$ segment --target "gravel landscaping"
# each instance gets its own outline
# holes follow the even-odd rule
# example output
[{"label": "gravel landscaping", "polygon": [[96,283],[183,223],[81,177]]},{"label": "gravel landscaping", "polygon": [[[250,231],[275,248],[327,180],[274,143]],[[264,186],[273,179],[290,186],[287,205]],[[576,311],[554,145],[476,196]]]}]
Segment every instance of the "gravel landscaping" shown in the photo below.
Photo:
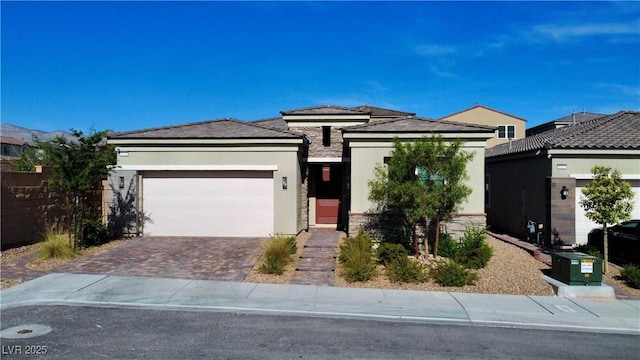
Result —
[{"label": "gravel landscaping", "polygon": [[[419,284],[395,283],[388,280],[381,270],[379,275],[371,281],[363,282],[349,283],[340,277],[340,265],[336,267],[335,285],[343,287],[360,287],[394,289],[406,289],[436,291],[464,292],[496,294],[539,295],[554,296],[553,288],[542,278],[542,272],[550,267],[534,259],[529,253],[515,246],[489,236],[487,241],[494,250],[494,255],[486,267],[478,271],[479,279],[475,285],[462,287],[442,287],[432,281]],[[0,252],[0,261],[4,269],[5,263],[25,262],[25,268],[44,272],[55,271],[56,267],[72,261],[55,259],[43,260],[37,260],[37,252],[38,244],[34,244]],[[249,282],[286,284],[290,282],[295,271],[296,262],[287,265],[283,275],[272,275],[262,274],[257,271],[260,259],[244,280]],[[605,282],[619,287],[628,293],[640,297],[640,289],[629,288],[623,281],[618,279],[620,268],[614,265],[610,267],[609,273],[604,275]],[[78,257],[99,253],[126,240],[120,240],[82,251]],[[18,279],[9,279],[2,276],[0,283],[0,290],[15,285],[22,281]],[[311,233],[303,232],[298,237],[298,256]]]}]

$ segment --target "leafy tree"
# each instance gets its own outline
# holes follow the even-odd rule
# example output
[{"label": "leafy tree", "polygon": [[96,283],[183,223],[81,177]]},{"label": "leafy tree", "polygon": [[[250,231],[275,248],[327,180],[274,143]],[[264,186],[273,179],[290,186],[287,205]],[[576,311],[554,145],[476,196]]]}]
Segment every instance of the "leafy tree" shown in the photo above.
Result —
[{"label": "leafy tree", "polygon": [[43,163],[54,168],[50,183],[52,187],[62,191],[64,196],[64,207],[66,211],[69,228],[73,234],[73,248],[84,246],[83,235],[84,225],[90,220],[98,215],[96,211],[98,207],[90,201],[91,192],[100,189],[101,181],[107,177],[111,170],[111,166],[116,163],[114,146],[106,143],[106,131],[92,133],[86,136],[80,131],[72,129],[71,133],[76,138],[72,140],[59,136],[50,141],[42,142],[36,139],[35,143],[41,154]]},{"label": "leafy tree", "polygon": [[629,183],[623,180],[619,170],[604,166],[596,165],[591,169],[594,179],[583,189],[580,204],[585,210],[585,214],[587,218],[603,226],[604,257],[603,268],[605,274],[608,270],[608,243],[607,224],[613,224],[630,219],[633,206],[633,198],[634,194]]},{"label": "leafy tree", "polygon": [[368,183],[370,191],[368,199],[378,203],[379,211],[389,211],[392,215],[400,217],[405,220],[405,224],[409,227],[415,253],[419,255],[419,243],[417,233],[418,224],[426,218],[434,219],[436,223],[435,253],[436,257],[439,234],[439,225],[441,221],[449,219],[459,206],[471,193],[471,189],[462,183],[466,176],[466,163],[472,158],[473,154],[468,154],[461,150],[462,141],[458,139],[447,145],[440,136],[434,136],[430,138],[423,138],[411,143],[402,143],[398,138],[394,138],[394,148],[387,168],[380,163],[375,170],[375,178]]}]

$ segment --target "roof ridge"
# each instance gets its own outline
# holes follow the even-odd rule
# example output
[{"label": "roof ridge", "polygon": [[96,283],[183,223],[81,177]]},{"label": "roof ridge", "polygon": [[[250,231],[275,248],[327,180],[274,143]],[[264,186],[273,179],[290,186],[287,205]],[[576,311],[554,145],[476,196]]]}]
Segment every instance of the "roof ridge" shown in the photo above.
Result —
[{"label": "roof ridge", "polygon": [[[250,122],[238,121],[244,124],[256,127],[263,129],[282,133],[294,135],[302,137],[305,135],[298,133],[288,130],[283,130],[277,129],[270,127],[253,123],[254,122]],[[266,120],[271,120],[280,119],[277,117],[270,119],[263,119]]]},{"label": "roof ridge", "polygon": [[115,133],[118,135],[127,135],[137,133],[142,133],[151,131],[164,130],[175,128],[178,128],[186,126],[190,126],[199,125],[216,122],[232,120],[236,120],[237,119],[225,118],[220,118],[218,119],[214,119],[194,122],[175,125],[161,126],[157,127],[147,128],[137,130],[133,130]]},{"label": "roof ridge", "polygon": [[525,119],[508,113],[477,103],[473,106],[453,113],[448,115],[446,115],[438,119],[439,120],[440,120],[460,114],[464,112],[469,111],[476,108],[482,108],[495,112],[524,121],[525,122],[529,122]]},{"label": "roof ridge", "polygon": [[288,110],[284,110],[280,111],[281,115],[286,113],[304,111],[309,110],[313,110],[327,108],[331,108],[343,110],[356,111],[366,114],[367,112],[343,106],[336,105],[332,105],[326,104],[328,105],[320,105],[301,108]]},{"label": "roof ridge", "polygon": [[383,110],[393,112],[401,113],[409,115],[415,115],[417,114],[413,112],[409,112],[398,110],[388,108],[384,108],[365,104],[366,105],[361,105],[353,107],[350,109],[355,109],[357,110],[361,108],[370,108],[379,110]]}]

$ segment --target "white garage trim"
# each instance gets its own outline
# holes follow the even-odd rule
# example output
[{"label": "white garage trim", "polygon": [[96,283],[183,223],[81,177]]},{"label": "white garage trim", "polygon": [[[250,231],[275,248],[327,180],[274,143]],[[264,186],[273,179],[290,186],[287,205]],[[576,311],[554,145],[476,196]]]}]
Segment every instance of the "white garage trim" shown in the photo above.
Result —
[{"label": "white garage trim", "polygon": [[151,171],[278,171],[278,165],[122,165],[115,168],[118,170]]},{"label": "white garage trim", "polygon": [[150,171],[142,173],[142,206],[145,219],[142,232],[148,236],[217,236],[240,237],[266,237],[273,233],[274,225],[274,183],[272,171]]}]

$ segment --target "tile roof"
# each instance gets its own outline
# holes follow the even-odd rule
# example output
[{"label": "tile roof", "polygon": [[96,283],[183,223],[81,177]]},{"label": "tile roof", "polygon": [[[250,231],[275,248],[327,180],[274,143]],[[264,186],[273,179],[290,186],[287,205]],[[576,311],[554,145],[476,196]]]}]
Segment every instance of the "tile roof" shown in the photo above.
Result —
[{"label": "tile roof", "polygon": [[246,139],[269,138],[303,138],[303,135],[293,133],[286,131],[278,130],[257,124],[244,122],[233,119],[221,119],[188,124],[155,128],[126,132],[115,133],[108,138],[113,139]]},{"label": "tile roof", "polygon": [[18,145],[22,145],[26,142],[13,137],[4,136],[0,136],[0,142],[4,144]]},{"label": "tile roof", "polygon": [[481,108],[507,116],[521,120],[525,122],[527,122],[527,120],[495,109],[482,105],[478,104],[474,106],[454,113],[440,118],[440,120],[443,120],[450,117],[466,112],[472,110],[476,108]]},{"label": "tile roof", "polygon": [[285,131],[289,130],[288,125],[286,121],[280,117],[275,117],[277,118],[272,118],[250,121],[251,125],[252,124],[258,125],[281,131]]},{"label": "tile roof", "polygon": [[363,106],[358,106],[351,108],[353,109],[363,111],[369,113],[373,116],[397,116],[395,117],[402,116],[414,116],[417,114],[413,113],[407,112],[375,107],[367,105],[361,105]]},{"label": "tile roof", "polygon": [[343,132],[348,133],[364,133],[368,132],[372,133],[399,132],[411,133],[420,132],[484,132],[491,133],[495,132],[495,128],[481,125],[463,124],[445,121],[438,121],[431,119],[416,117],[403,117],[403,118],[383,120],[360,125],[352,126],[343,128]]},{"label": "tile roof", "polygon": [[531,151],[545,148],[564,149],[640,149],[640,111],[622,111],[614,114],[560,128],[554,129],[518,140],[498,145],[486,150],[485,156],[490,157]]},{"label": "tile roof", "polygon": [[575,122],[583,122],[588,121],[605,116],[607,114],[592,113],[586,112],[577,113],[573,114],[550,121],[552,123],[569,124],[573,124],[575,116]]},{"label": "tile roof", "polygon": [[317,106],[298,109],[284,111],[280,111],[282,115],[355,115],[366,115],[370,113],[361,110],[350,108],[332,105],[323,105],[321,106]]}]

